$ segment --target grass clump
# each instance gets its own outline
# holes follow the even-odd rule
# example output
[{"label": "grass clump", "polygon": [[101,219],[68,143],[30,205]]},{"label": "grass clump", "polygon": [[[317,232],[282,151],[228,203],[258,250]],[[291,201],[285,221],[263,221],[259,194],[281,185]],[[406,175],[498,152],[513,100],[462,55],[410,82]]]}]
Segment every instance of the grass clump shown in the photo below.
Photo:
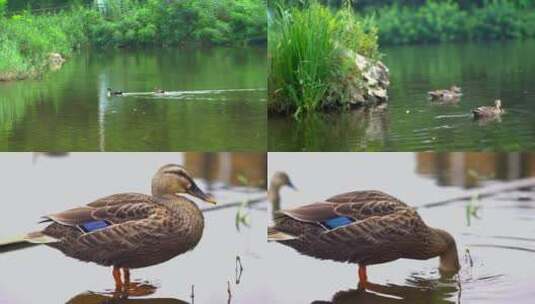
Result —
[{"label": "grass clump", "polygon": [[304,7],[291,7],[286,9],[282,6],[275,6],[271,14],[268,48],[270,56],[269,91],[269,100],[268,104],[270,111],[287,113],[292,112],[296,115],[342,104],[349,101],[344,100],[344,87],[339,84],[356,73],[351,58],[347,56],[347,52],[356,52],[374,58],[378,58],[377,36],[375,30],[366,28],[364,21],[360,19],[348,8],[336,11],[314,2]]}]

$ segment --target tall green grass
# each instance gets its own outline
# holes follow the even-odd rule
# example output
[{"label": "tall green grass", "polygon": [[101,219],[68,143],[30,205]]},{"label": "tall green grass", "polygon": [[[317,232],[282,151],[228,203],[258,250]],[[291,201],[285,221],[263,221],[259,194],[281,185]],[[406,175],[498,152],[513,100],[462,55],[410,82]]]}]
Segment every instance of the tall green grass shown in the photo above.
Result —
[{"label": "tall green grass", "polygon": [[349,10],[334,11],[317,3],[313,3],[305,8],[294,7],[286,9],[279,5],[273,12],[270,26],[268,47],[270,56],[269,91],[269,109],[273,112],[292,112],[296,115],[305,112],[315,111],[347,101],[340,98],[326,98],[331,95],[343,96],[343,92],[332,92],[338,90],[344,90],[339,84],[349,73],[353,73],[350,58],[345,55],[349,51],[357,52],[372,57],[378,57],[376,32],[374,30],[366,31],[363,22]]}]

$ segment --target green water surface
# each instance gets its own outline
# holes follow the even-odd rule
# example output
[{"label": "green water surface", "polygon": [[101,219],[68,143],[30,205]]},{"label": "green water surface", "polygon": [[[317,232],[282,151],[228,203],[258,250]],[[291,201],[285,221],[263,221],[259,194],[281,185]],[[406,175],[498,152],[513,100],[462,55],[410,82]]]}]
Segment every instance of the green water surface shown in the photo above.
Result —
[{"label": "green water surface", "polygon": [[[382,108],[362,109],[348,112],[310,115],[299,121],[284,117],[270,117],[268,145],[270,151],[445,151],[471,150],[512,151],[535,149],[535,40],[483,43],[426,45],[383,48],[385,64],[390,68],[391,77],[390,102]],[[464,95],[459,103],[441,104],[433,103],[427,100],[426,92],[434,89],[447,88],[455,84],[462,87]],[[471,116],[471,109],[485,105],[492,105],[494,100],[501,97],[506,113],[501,118],[489,121],[474,121]]]},{"label": "green water surface", "polygon": [[[174,49],[141,50],[83,51],[68,60],[60,71],[48,73],[43,79],[0,83],[0,151],[11,151],[198,151],[265,150],[266,142],[266,56],[265,47],[254,48]],[[105,93],[107,87],[128,92],[137,92],[143,94],[108,98]],[[156,87],[173,92],[168,96],[143,95]]]}]

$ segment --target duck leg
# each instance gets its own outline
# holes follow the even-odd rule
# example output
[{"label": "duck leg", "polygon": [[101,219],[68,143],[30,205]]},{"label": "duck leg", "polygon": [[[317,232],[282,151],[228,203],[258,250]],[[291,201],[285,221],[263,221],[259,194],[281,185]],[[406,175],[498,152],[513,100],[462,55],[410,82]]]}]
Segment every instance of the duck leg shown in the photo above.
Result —
[{"label": "duck leg", "polygon": [[123,283],[121,280],[121,275],[120,268],[114,265],[112,274],[115,281],[115,291],[117,292],[121,292],[123,289]]},{"label": "duck leg", "polygon": [[367,276],[366,265],[359,264],[358,268],[359,282],[359,289],[366,289],[367,281]]},{"label": "duck leg", "polygon": [[128,290],[129,289],[131,285],[130,276],[130,270],[127,268],[122,268],[124,277],[124,285],[126,290]]}]

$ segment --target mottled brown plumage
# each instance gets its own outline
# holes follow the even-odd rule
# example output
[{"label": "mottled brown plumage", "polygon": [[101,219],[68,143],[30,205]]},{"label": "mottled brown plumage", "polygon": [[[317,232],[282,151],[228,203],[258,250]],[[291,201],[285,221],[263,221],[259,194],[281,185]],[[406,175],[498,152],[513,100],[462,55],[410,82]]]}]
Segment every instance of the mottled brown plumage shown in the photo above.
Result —
[{"label": "mottled brown plumage", "polygon": [[[42,243],[62,251],[65,255],[87,262],[92,262],[105,266],[114,266],[114,276],[118,289],[123,288],[123,284],[129,284],[129,268],[138,268],[159,264],[194,248],[201,239],[204,227],[204,219],[201,211],[194,202],[178,194],[187,193],[208,202],[216,202],[199,189],[188,173],[179,165],[166,165],[159,169],[152,181],[152,196],[136,193],[124,193],[111,195],[97,200],[84,206],[45,216],[44,222],[53,222],[41,231],[28,234],[24,240],[31,242]],[[86,223],[105,223],[104,227],[87,231]],[[125,272],[125,282],[120,282],[120,268]]]},{"label": "mottled brown plumage", "polygon": [[[134,193],[125,193],[108,196],[91,203],[85,208],[79,208],[48,216],[54,222],[41,232],[46,235],[62,241],[46,244],[60,250],[68,256],[87,262],[94,262],[100,265],[130,268],[139,268],[161,263],[194,248],[200,240],[203,232],[204,224],[202,213],[193,202],[186,198],[172,195],[157,197]],[[107,228],[87,233],[77,227],[82,223],[91,220],[105,220],[113,224]]]},{"label": "mottled brown plumage", "polygon": [[[268,229],[269,239],[293,248],[303,254],[321,259],[326,259],[342,262],[356,263],[363,266],[388,262],[403,258],[422,260],[440,256],[441,260],[440,269],[446,272],[456,272],[459,268],[456,245],[452,236],[445,231],[428,227],[415,210],[396,198],[379,191],[357,191],[334,196],[322,202],[318,202],[293,209],[283,210],[277,213],[274,219],[274,226]],[[352,221],[335,228],[325,226],[327,220],[341,217],[348,218]],[[365,269],[361,278],[366,277]]]},{"label": "mottled brown plumage", "polygon": [[452,86],[448,91],[448,89],[432,91],[428,92],[428,96],[431,101],[459,101],[463,94],[461,88],[457,86]]},{"label": "mottled brown plumage", "polygon": [[501,100],[495,100],[494,105],[495,106],[485,106],[479,107],[473,110],[472,113],[475,119],[481,119],[498,117],[501,114],[505,112],[502,106]]}]

